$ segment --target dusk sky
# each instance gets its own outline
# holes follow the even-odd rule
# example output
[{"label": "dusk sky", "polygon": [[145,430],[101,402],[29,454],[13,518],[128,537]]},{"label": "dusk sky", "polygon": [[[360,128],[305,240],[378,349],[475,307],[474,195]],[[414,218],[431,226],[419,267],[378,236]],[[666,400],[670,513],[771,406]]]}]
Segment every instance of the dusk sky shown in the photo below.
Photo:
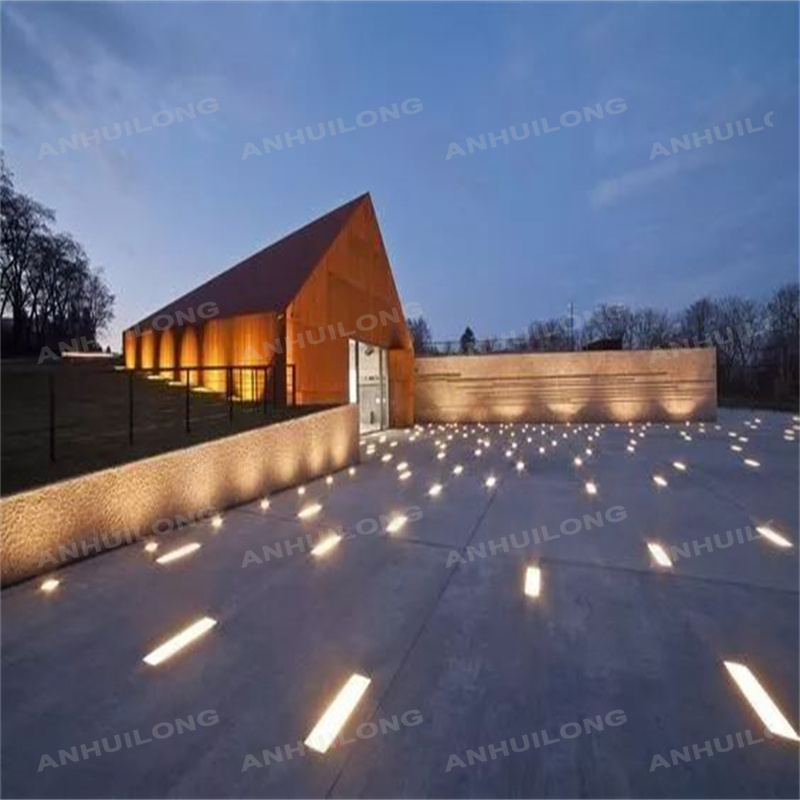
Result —
[{"label": "dusk sky", "polygon": [[[571,300],[579,314],[606,300],[675,310],[704,295],[740,294],[760,299],[798,276],[798,4],[789,3],[238,4],[190,3],[10,3],[2,5],[2,147],[18,188],[57,211],[57,227],[71,232],[105,273],[117,298],[115,319],[102,341],[119,349],[120,330],[262,247],[365,191],[371,192],[402,301],[420,306],[437,340],[457,338],[469,323],[479,337],[519,331],[533,320],[562,315]],[[349,131],[269,153],[245,155],[248,141],[264,153],[262,139],[340,119]],[[467,140],[544,119],[552,132],[468,153]],[[57,140],[135,120],[150,130],[61,152]],[[669,140],[718,127],[725,137],[727,123],[733,124],[733,138],[674,152]],[[356,125],[357,115],[413,99],[408,111],[365,128]],[[154,127],[153,115],[204,101],[207,112]],[[581,109],[609,103],[616,112],[587,120]],[[735,123],[750,117],[753,133],[738,134]]]}]

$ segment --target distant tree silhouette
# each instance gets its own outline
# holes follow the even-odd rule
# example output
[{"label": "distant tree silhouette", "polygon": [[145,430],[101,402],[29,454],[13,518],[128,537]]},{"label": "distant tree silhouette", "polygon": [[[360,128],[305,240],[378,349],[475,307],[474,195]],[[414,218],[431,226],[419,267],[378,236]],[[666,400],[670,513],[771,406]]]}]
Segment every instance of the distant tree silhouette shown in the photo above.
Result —
[{"label": "distant tree silhouette", "polygon": [[460,339],[460,348],[462,354],[471,354],[475,352],[476,346],[476,338],[474,333],[468,325]]},{"label": "distant tree silhouette", "polygon": [[413,319],[407,318],[406,322],[413,341],[414,350],[417,355],[425,354],[429,349],[432,337],[430,328],[424,317],[421,316]]}]

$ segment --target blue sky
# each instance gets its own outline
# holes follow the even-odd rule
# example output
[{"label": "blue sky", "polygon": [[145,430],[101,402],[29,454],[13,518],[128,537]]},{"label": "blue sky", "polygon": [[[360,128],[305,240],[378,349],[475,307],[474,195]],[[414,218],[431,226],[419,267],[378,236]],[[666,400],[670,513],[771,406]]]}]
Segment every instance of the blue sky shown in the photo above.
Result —
[{"label": "blue sky", "polygon": [[[741,294],[762,299],[798,275],[798,4],[785,3],[340,3],[308,4],[8,3],[2,5],[2,145],[18,186],[58,212],[58,224],[84,244],[95,266],[103,266],[117,298],[117,316],[104,340],[118,346],[121,329],[265,245],[366,190],[373,196],[402,300],[420,305],[437,339],[457,338],[468,323],[480,337],[518,331],[535,319],[562,315],[572,300],[578,313],[606,300],[675,310],[703,295]],[[245,144],[284,133],[339,118],[351,128],[358,113],[401,102],[418,97],[423,110],[339,135],[244,159]],[[626,111],[448,160],[449,145],[517,126],[546,117],[552,129],[563,113],[622,97]],[[770,111],[772,127],[672,154],[670,140],[749,117],[756,129]],[[61,153],[58,138],[135,119],[152,130]],[[217,111],[153,128],[154,113],[214,97]],[[671,153],[650,159],[656,141]],[[43,142],[57,153],[42,155]]]}]

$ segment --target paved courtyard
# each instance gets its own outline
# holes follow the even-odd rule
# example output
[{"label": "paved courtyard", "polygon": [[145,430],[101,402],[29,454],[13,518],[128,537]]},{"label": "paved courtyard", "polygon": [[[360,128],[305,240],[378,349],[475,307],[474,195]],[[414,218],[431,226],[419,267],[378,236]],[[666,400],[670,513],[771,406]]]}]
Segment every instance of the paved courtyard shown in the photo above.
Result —
[{"label": "paved courtyard", "polygon": [[[220,526],[207,522],[153,538],[154,553],[139,543],[63,568],[51,593],[32,580],[2,592],[2,791],[9,797],[798,797],[798,743],[783,735],[765,735],[765,726],[723,662],[746,665],[796,731],[798,727],[798,420],[787,414],[722,410],[716,424],[426,426],[364,438],[361,465],[261,502],[225,511]],[[323,754],[303,744],[338,693],[354,673],[370,680],[337,739]],[[142,659],[202,617],[216,623],[203,635],[156,666]],[[202,547],[162,565],[155,559],[191,543]]]}]

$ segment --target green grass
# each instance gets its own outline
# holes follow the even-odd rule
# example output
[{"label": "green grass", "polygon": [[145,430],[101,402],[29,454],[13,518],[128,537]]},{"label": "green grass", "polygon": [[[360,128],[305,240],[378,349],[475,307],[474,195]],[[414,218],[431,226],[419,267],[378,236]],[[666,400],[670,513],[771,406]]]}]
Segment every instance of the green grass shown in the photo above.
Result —
[{"label": "green grass", "polygon": [[[185,431],[185,390],[137,375],[134,379],[134,443],[129,443],[128,376],[107,366],[53,365],[19,361],[3,363],[0,372],[0,441],[2,453],[0,468],[0,492],[5,495],[86,473],[166,452],[318,411],[321,406],[300,406],[278,409],[269,406],[265,416],[261,405],[235,402],[232,424],[226,399],[216,394],[192,392],[190,396],[191,433]],[[55,382],[56,412],[55,463],[50,457],[48,380],[51,374]]]}]

